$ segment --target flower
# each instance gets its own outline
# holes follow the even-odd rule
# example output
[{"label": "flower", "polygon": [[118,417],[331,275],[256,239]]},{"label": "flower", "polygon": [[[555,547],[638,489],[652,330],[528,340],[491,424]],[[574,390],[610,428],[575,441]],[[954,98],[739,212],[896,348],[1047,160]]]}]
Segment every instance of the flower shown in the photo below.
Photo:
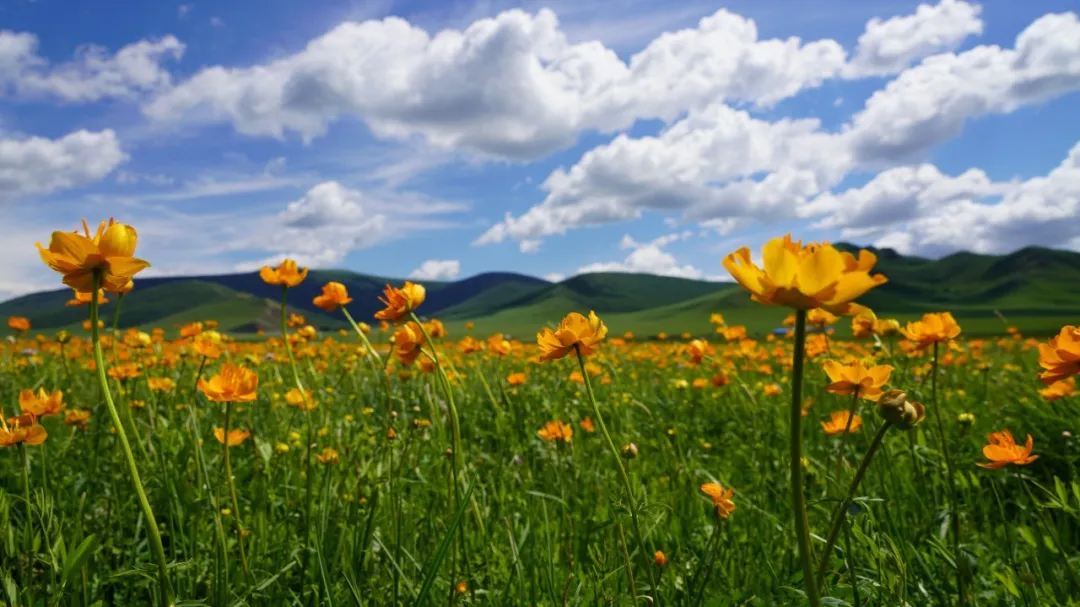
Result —
[{"label": "flower", "polygon": [[776,396],[782,394],[782,388],[777,384],[769,384],[764,387],[763,391],[765,396]]},{"label": "flower", "polygon": [[822,327],[835,324],[838,319],[838,317],[824,309],[816,308],[809,311],[807,317],[807,322],[812,325]]},{"label": "flower", "polygon": [[225,363],[218,374],[214,376],[208,381],[204,378],[200,378],[197,385],[198,389],[210,400],[214,402],[250,402],[255,401],[257,397],[258,377],[255,373],[243,367]]},{"label": "flower", "polygon": [[65,411],[64,420],[65,425],[70,426],[75,426],[81,429],[85,429],[91,414],[90,410],[77,409]]},{"label": "flower", "polygon": [[84,233],[54,231],[47,249],[36,243],[41,258],[50,268],[64,276],[63,283],[78,291],[92,292],[95,274],[100,275],[100,287],[107,291],[118,292],[125,288],[135,274],[150,266],[148,262],[133,257],[137,243],[137,234],[134,228],[125,224],[114,223],[110,218],[107,223],[102,221],[93,237],[84,219],[82,226]]},{"label": "flower", "polygon": [[203,329],[203,322],[195,322],[183,326],[180,331],[180,337],[185,338],[194,337],[202,333]]},{"label": "flower", "polygon": [[544,427],[537,431],[537,435],[542,439],[548,441],[561,441],[565,443],[571,442],[573,431],[572,427],[568,424],[558,420],[547,422]]},{"label": "flower", "polygon": [[868,367],[859,361],[854,361],[843,363],[833,360],[828,360],[823,364],[823,368],[832,382],[826,388],[829,393],[840,395],[856,394],[860,397],[872,401],[876,401],[882,393],[881,387],[888,382],[893,367],[886,365]]},{"label": "flower", "polygon": [[521,385],[526,382],[526,377],[525,373],[521,372],[517,372],[515,373],[511,373],[507,378],[507,383],[512,386]]},{"label": "flower", "polygon": [[329,282],[322,287],[322,294],[315,297],[313,301],[314,305],[328,312],[332,312],[339,307],[346,305],[354,301],[348,294],[346,286],[339,282]]},{"label": "flower", "polygon": [[399,327],[394,331],[391,339],[396,349],[396,353],[400,362],[404,365],[411,365],[422,352],[421,348],[425,339],[421,328],[416,322],[410,322]]},{"label": "flower", "polygon": [[36,395],[32,390],[27,389],[20,392],[19,401],[20,410],[25,414],[30,414],[36,417],[40,417],[59,414],[65,407],[63,400],[63,393],[59,390],[54,391],[50,396],[43,387],[39,389]]},{"label": "flower", "polygon": [[286,258],[275,268],[268,266],[263,266],[260,270],[260,278],[266,283],[272,285],[281,285],[287,287],[295,287],[301,283],[306,277],[308,273],[308,268],[300,270],[294,260]]},{"label": "flower", "polygon": [[723,314],[716,312],[710,314],[709,321],[711,325],[718,326],[722,326],[726,324]]},{"label": "flower", "polygon": [[830,414],[830,420],[821,422],[822,427],[826,435],[831,436],[843,433],[854,433],[862,426],[862,418],[857,415],[852,416],[850,412],[846,410],[840,411],[835,411]]},{"label": "flower", "polygon": [[1039,364],[1045,370],[1038,376],[1047,386],[1080,372],[1080,326],[1065,326],[1060,330],[1059,334],[1051,338],[1047,344],[1039,344]]},{"label": "flower", "polygon": [[1012,464],[1020,466],[1028,464],[1038,459],[1039,455],[1031,455],[1033,443],[1032,435],[1028,434],[1026,438],[1026,443],[1024,447],[1017,445],[1009,429],[999,432],[995,432],[988,435],[988,445],[984,446],[982,451],[984,456],[991,461],[987,463],[979,463],[980,468],[997,469]]},{"label": "flower", "polygon": [[[250,432],[242,429],[231,429],[228,434],[228,447],[238,446],[243,443],[246,439],[250,437]],[[220,444],[225,444],[226,440],[225,433],[222,428],[215,428],[213,432],[215,438]]]},{"label": "flower", "polygon": [[175,382],[171,378],[165,377],[147,377],[148,388],[152,391],[159,392],[172,392],[176,386]]},{"label": "flower", "polygon": [[43,443],[48,435],[44,427],[37,423],[37,417],[31,414],[24,414],[4,421],[4,417],[0,411],[0,446],[13,446],[18,444],[39,445]]},{"label": "flower", "polygon": [[374,318],[381,320],[392,322],[399,325],[405,321],[413,311],[423,303],[426,297],[426,290],[422,285],[406,281],[401,288],[393,288],[388,283],[385,287],[383,297],[378,298],[386,308],[375,313]]},{"label": "flower", "polygon": [[337,465],[340,461],[340,455],[336,450],[330,447],[326,447],[315,457],[320,464],[327,465]]},{"label": "flower", "polygon": [[608,329],[593,310],[587,318],[576,312],[572,312],[562,319],[557,330],[553,332],[545,327],[537,336],[537,341],[542,352],[541,361],[548,361],[561,358],[576,349],[583,355],[590,355],[607,334]]},{"label": "flower", "polygon": [[192,341],[192,349],[201,356],[210,359],[217,359],[221,357],[223,353],[221,349],[222,337],[217,331],[205,331],[195,336]]},{"label": "flower", "polygon": [[902,390],[890,390],[881,394],[878,400],[878,412],[880,416],[901,430],[909,430],[925,419],[925,408],[921,403],[907,400],[907,393]]},{"label": "flower", "polygon": [[909,340],[923,347],[936,343],[948,342],[960,335],[961,329],[949,311],[941,313],[926,313],[920,321],[908,322],[905,328],[900,329],[901,333]]},{"label": "flower", "polygon": [[658,550],[654,554],[654,561],[655,565],[659,567],[663,567],[667,565],[668,559],[663,552]]},{"label": "flower", "polygon": [[595,428],[594,423],[591,419],[591,416],[587,416],[579,422],[579,426],[585,431],[589,433],[595,432]]},{"label": "flower", "polygon": [[1075,395],[1075,379],[1070,377],[1056,382],[1044,388],[1039,390],[1040,394],[1049,401],[1053,401],[1061,398]]},{"label": "flower", "polygon": [[868,309],[852,317],[851,322],[851,326],[853,337],[861,339],[873,336],[876,319],[872,311]]},{"label": "flower", "polygon": [[763,248],[764,270],[752,262],[749,248],[744,247],[724,258],[723,264],[736,281],[751,293],[753,300],[766,305],[808,310],[822,308],[833,313],[848,313],[851,309],[850,303],[870,289],[886,282],[886,278],[880,274],[870,275],[870,271],[876,261],[876,255],[861,249],[858,258],[847,252],[841,252],[828,244],[810,243],[804,247],[800,241],[794,241],[788,235],[769,241]]},{"label": "flower", "polygon": [[708,483],[701,485],[700,491],[711,498],[715,509],[716,515],[721,518],[727,518],[735,509],[735,505],[731,498],[734,492],[734,489],[725,489],[720,485],[716,483]]},{"label": "flower", "polygon": [[704,357],[710,353],[711,349],[707,341],[703,339],[695,339],[688,344],[687,351],[690,356],[692,363],[696,365],[700,364]]},{"label": "flower", "polygon": [[29,319],[17,316],[10,316],[7,321],[8,327],[14,331],[21,332],[25,332],[30,330],[31,326]]}]

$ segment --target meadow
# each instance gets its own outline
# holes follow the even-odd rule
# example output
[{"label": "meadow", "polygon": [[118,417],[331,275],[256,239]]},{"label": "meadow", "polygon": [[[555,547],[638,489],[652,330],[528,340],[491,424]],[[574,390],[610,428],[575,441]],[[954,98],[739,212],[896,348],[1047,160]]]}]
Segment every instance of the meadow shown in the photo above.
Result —
[{"label": "meadow", "polygon": [[2,344],[0,395],[0,602],[18,606],[171,605],[710,605],[1080,605],[1080,451],[1075,438],[1080,411],[1073,375],[1080,371],[1080,330],[1066,325],[1053,338],[1029,337],[1005,324],[998,335],[971,339],[946,309],[899,322],[852,303],[882,283],[871,256],[779,239],[768,244],[762,269],[739,251],[725,259],[746,303],[789,313],[785,335],[749,330],[722,309],[711,310],[709,334],[630,335],[614,318],[568,308],[557,327],[536,321],[536,340],[468,322],[449,324],[424,316],[425,288],[411,283],[386,286],[375,316],[352,318],[353,302],[344,284],[327,282],[313,304],[346,323],[341,331],[319,332],[288,298],[310,276],[288,260],[260,274],[281,296],[279,332],[235,340],[210,318],[180,326],[122,329],[124,294],[138,287],[135,229],[111,223],[85,235],[56,232],[42,258],[73,289],[71,305],[87,312],[84,327],[47,334],[33,330],[34,317],[7,319],[14,334]]}]

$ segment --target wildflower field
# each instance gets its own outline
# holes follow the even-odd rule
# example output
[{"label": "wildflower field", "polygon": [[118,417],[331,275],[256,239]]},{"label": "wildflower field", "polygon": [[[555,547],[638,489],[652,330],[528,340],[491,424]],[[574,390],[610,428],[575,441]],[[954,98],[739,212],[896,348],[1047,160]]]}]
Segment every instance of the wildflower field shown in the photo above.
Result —
[{"label": "wildflower field", "polygon": [[[331,281],[314,305],[345,317],[354,330],[322,335],[289,308],[289,292],[308,276],[290,260],[261,272],[263,281],[281,287],[281,332],[254,340],[219,334],[213,320],[150,331],[123,330],[123,298],[146,263],[136,257],[136,230],[110,221],[93,232],[55,232],[40,254],[87,311],[85,332],[37,333],[32,318],[8,318],[14,337],[2,343],[0,397],[0,601],[12,605],[673,605],[1080,605],[1080,483],[1075,435],[1080,409],[1072,375],[1080,371],[1080,329],[1067,325],[1052,339],[1033,339],[1003,325],[1000,337],[969,340],[947,309],[908,323],[878,317],[856,299],[888,279],[873,271],[875,256],[779,238],[766,244],[760,268],[744,248],[724,258],[724,265],[758,305],[790,308],[787,335],[754,335],[713,313],[714,333],[657,339],[629,334],[588,310],[569,310],[557,328],[538,322],[536,340],[514,341],[479,324],[452,336],[436,318],[425,318],[422,284],[388,285],[376,318],[352,318],[347,288]],[[836,339],[830,327],[850,324],[853,339]]]}]

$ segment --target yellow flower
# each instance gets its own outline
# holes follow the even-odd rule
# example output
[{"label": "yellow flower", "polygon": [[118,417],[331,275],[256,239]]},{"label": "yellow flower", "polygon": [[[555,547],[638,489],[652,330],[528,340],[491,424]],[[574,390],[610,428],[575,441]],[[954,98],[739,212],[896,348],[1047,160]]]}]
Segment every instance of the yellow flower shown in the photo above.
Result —
[{"label": "yellow flower", "polygon": [[578,349],[582,355],[590,355],[607,334],[607,328],[594,311],[590,311],[588,318],[574,311],[563,318],[556,332],[545,327],[537,336],[537,341],[542,352],[541,361],[549,361],[564,357],[572,351]]},{"label": "yellow flower", "polygon": [[163,377],[148,377],[147,382],[148,386],[151,391],[164,392],[172,392],[175,388],[175,383],[171,378]]},{"label": "yellow flower", "polygon": [[935,343],[949,342],[960,335],[961,329],[949,311],[942,313],[926,313],[920,321],[909,322],[901,331],[906,338],[922,347]]},{"label": "yellow flower", "polygon": [[258,377],[255,373],[243,367],[225,363],[218,374],[208,380],[200,378],[197,385],[198,389],[210,400],[216,402],[250,402],[255,401],[257,397]]},{"label": "yellow flower", "polygon": [[305,389],[303,393],[298,389],[294,387],[287,392],[285,396],[286,402],[290,405],[298,408],[304,411],[312,411],[318,407],[318,403],[314,400],[313,395],[310,389]]},{"label": "yellow flower", "polygon": [[330,447],[326,447],[315,457],[320,464],[327,465],[337,465],[340,461],[340,455],[336,450]]},{"label": "yellow flower", "polygon": [[853,361],[846,363],[841,363],[834,360],[827,360],[823,365],[824,370],[832,382],[826,388],[831,394],[844,395],[852,394],[857,392],[859,397],[876,402],[882,393],[881,387],[888,382],[893,367],[886,365],[868,367],[859,361]]},{"label": "yellow flower", "polygon": [[301,283],[306,277],[308,273],[308,269],[299,270],[296,262],[291,259],[284,259],[275,269],[268,266],[263,266],[260,271],[260,278],[266,283],[272,285],[282,285],[288,287],[295,287]]},{"label": "yellow flower", "polygon": [[838,251],[830,245],[813,243],[803,246],[801,241],[794,241],[788,236],[769,241],[763,248],[764,270],[752,262],[750,250],[744,247],[724,258],[723,265],[740,284],[751,293],[753,300],[766,305],[808,310],[820,307],[833,313],[844,314],[851,312],[851,302],[872,288],[888,281],[882,274],[869,275],[877,256],[863,249],[857,258],[850,253]]},{"label": "yellow flower", "polygon": [[828,421],[820,422],[825,433],[830,436],[846,432],[851,433],[858,431],[862,424],[862,418],[857,415],[852,416],[849,411],[845,410],[832,412]]},{"label": "yellow flower", "polygon": [[322,294],[313,299],[314,305],[328,312],[332,312],[339,307],[346,305],[354,300],[348,294],[346,287],[341,282],[329,282],[322,287]]},{"label": "yellow flower", "polygon": [[[246,439],[250,437],[250,432],[242,429],[231,429],[228,434],[228,446],[230,447],[237,446],[243,443]],[[224,444],[226,439],[224,431],[222,428],[215,428],[213,433],[216,439],[219,443]]]},{"label": "yellow flower", "polygon": [[561,421],[556,420],[547,422],[544,427],[537,431],[537,435],[542,439],[548,441],[561,441],[565,443],[571,442],[573,431],[571,426]]},{"label": "yellow flower", "polygon": [[386,284],[383,297],[378,298],[386,308],[375,313],[374,318],[399,324],[405,321],[414,310],[422,304],[426,297],[426,290],[422,285],[406,281],[401,288],[395,288]]},{"label": "yellow flower", "polygon": [[1047,344],[1039,344],[1039,364],[1044,370],[1038,377],[1048,386],[1080,372],[1080,327],[1072,326],[1065,326],[1060,330],[1059,334],[1051,338]]},{"label": "yellow flower", "polygon": [[133,257],[137,242],[137,231],[129,225],[116,223],[111,219],[100,224],[95,234],[91,237],[87,224],[83,221],[83,233],[54,231],[47,249],[36,243],[41,258],[50,268],[64,276],[63,283],[78,291],[89,292],[93,291],[93,278],[96,271],[100,276],[100,287],[111,292],[117,292],[124,288],[134,275],[151,265],[147,262]]}]

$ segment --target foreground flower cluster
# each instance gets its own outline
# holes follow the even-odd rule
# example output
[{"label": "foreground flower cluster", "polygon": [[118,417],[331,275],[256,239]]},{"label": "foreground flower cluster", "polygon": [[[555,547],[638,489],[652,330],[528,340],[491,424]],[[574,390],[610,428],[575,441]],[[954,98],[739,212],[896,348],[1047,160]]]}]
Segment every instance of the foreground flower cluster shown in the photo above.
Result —
[{"label": "foreground flower cluster", "polygon": [[[11,499],[0,503],[12,522],[0,560],[23,597],[68,597],[80,606],[105,597],[116,604],[338,604],[378,595],[380,604],[479,603],[497,595],[499,604],[557,604],[641,600],[654,604],[743,604],[756,595],[789,605],[794,587],[815,607],[832,599],[921,605],[907,596],[932,587],[935,599],[967,605],[1039,559],[1028,586],[1061,597],[1080,587],[1069,573],[1080,528],[1080,485],[1064,488],[1078,458],[1036,449],[1044,444],[1068,452],[1080,356],[1080,329],[1069,326],[1047,342],[1025,339],[1015,330],[997,340],[963,340],[961,325],[946,311],[905,322],[880,317],[855,299],[886,283],[872,253],[780,238],[765,245],[760,268],[743,248],[722,261],[755,303],[791,309],[788,335],[759,338],[714,312],[711,334],[644,341],[627,332],[614,338],[597,311],[569,311],[557,326],[542,327],[531,344],[496,333],[451,337],[443,321],[421,316],[428,293],[421,284],[386,285],[371,325],[353,319],[347,285],[327,282],[309,305],[343,317],[352,330],[326,336],[305,320],[293,294],[313,275],[290,259],[258,273],[266,284],[281,288],[275,334],[258,342],[229,337],[211,319],[178,327],[121,329],[120,306],[147,262],[136,259],[137,230],[109,219],[91,232],[55,232],[40,256],[73,290],[70,305],[87,308],[86,328],[32,336],[33,318],[12,317],[1,363],[14,385],[6,394],[18,410],[0,415],[1,481]],[[1057,557],[1019,542],[994,553],[970,552],[1019,526],[1052,532]],[[908,564],[912,577],[895,578],[875,563],[885,551]],[[1023,514],[988,505],[1003,492]],[[833,327],[849,321],[854,340],[837,339]],[[109,330],[100,312],[104,305],[116,306]],[[1018,444],[1009,426],[1032,431]],[[141,581],[118,574],[139,569]]]}]

